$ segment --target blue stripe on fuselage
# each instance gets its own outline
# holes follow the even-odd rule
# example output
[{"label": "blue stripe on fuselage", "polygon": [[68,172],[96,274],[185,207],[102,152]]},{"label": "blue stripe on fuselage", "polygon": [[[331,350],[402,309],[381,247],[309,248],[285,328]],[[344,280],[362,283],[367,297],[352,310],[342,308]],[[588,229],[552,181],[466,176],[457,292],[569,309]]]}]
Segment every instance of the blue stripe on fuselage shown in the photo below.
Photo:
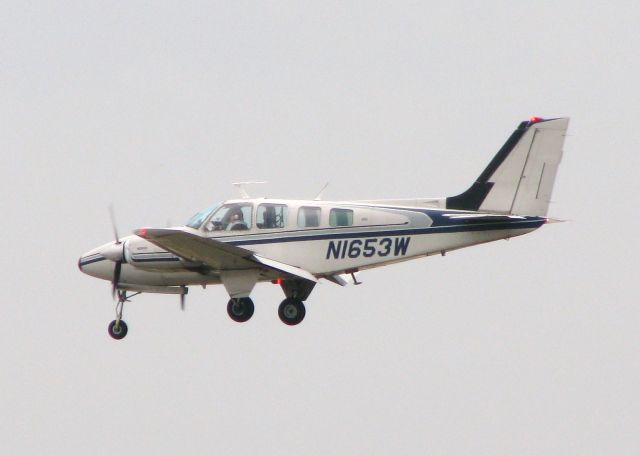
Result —
[{"label": "blue stripe on fuselage", "polygon": [[[424,234],[456,233],[463,232],[520,229],[537,229],[546,222],[546,218],[534,217],[529,217],[508,222],[504,221],[496,222],[472,223],[462,223],[450,220],[444,217],[436,217],[440,220],[430,227],[381,230],[367,230],[364,226],[362,231],[353,231],[354,227],[340,229],[336,232],[308,235],[282,235],[285,233],[275,233],[277,237],[258,239],[233,240],[226,238],[216,238],[216,240],[228,243],[235,246],[262,244],[292,242],[356,238],[417,235]],[[427,213],[436,222],[432,214]],[[296,233],[305,232],[301,230]]]}]

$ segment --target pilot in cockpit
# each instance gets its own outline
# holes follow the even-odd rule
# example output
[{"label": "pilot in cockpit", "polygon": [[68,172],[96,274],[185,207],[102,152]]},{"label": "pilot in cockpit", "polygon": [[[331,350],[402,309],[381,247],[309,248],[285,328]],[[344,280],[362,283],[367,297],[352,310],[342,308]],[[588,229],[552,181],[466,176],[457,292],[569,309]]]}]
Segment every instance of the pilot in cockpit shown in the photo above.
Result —
[{"label": "pilot in cockpit", "polygon": [[248,228],[247,224],[244,221],[242,211],[238,210],[232,213],[229,219],[229,222],[226,227],[226,230],[232,231],[239,230],[247,230]]}]

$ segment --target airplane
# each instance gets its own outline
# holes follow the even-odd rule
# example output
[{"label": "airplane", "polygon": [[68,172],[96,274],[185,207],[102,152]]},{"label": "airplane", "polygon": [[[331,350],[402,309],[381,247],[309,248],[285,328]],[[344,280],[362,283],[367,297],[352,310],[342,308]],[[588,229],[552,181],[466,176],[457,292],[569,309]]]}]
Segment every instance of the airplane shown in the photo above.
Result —
[{"label": "airplane", "polygon": [[250,296],[257,282],[280,284],[285,296],[278,308],[279,319],[287,325],[294,326],[302,322],[306,314],[304,302],[321,278],[339,285],[360,284],[356,275],[360,271],[447,252],[466,247],[527,234],[553,220],[546,217],[569,122],[568,118],[547,119],[532,117],[520,123],[481,174],[465,192],[449,197],[351,201],[295,200],[253,198],[241,187],[242,198],[224,201],[198,212],[184,226],[169,228],[142,228],[123,238],[105,244],[88,251],[79,258],[78,265],[82,273],[111,282],[113,295],[117,297],[116,318],[108,326],[108,335],[118,340],[127,336],[128,328],[122,316],[124,303],[140,293],[179,294],[182,310],[189,286],[223,285],[228,293],[227,314],[235,322],[247,322],[254,314],[254,304]]}]

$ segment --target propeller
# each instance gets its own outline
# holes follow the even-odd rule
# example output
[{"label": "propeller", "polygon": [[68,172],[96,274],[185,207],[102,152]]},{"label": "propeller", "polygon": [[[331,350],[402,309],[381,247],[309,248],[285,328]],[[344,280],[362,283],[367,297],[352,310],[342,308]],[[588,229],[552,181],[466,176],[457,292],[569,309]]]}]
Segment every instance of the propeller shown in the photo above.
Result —
[{"label": "propeller", "polygon": [[110,219],[112,227],[114,233],[114,237],[116,242],[116,244],[120,244],[122,242],[120,242],[115,219],[115,213],[114,209],[113,204],[110,204],[108,208],[109,209]]},{"label": "propeller", "polygon": [[115,262],[113,279],[112,284],[112,296],[115,300],[120,279],[122,265],[124,254],[124,246],[120,247],[122,243],[119,238],[115,218],[115,213],[112,203],[109,206],[110,219],[114,235],[115,241],[112,248],[105,252],[103,252],[103,256]]},{"label": "propeller", "polygon": [[181,293],[180,296],[180,308],[183,312],[185,311],[185,307],[186,303],[185,293]]}]

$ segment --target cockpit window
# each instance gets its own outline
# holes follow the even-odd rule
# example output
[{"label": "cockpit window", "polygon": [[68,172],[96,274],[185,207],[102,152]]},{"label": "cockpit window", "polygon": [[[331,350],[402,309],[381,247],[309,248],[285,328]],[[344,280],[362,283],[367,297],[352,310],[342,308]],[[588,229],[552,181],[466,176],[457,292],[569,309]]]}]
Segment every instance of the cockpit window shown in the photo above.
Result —
[{"label": "cockpit window", "polygon": [[260,204],[258,207],[256,217],[256,227],[263,229],[284,228],[286,226],[287,222],[288,209],[286,205],[278,204]]},{"label": "cockpit window", "polygon": [[228,231],[247,230],[251,228],[252,222],[252,205],[244,203],[234,203],[232,204],[226,204],[216,210],[205,226],[205,231]]},{"label": "cockpit window", "polygon": [[199,229],[203,223],[213,211],[217,209],[221,204],[216,204],[202,210],[193,216],[187,221],[186,226],[196,229]]}]

